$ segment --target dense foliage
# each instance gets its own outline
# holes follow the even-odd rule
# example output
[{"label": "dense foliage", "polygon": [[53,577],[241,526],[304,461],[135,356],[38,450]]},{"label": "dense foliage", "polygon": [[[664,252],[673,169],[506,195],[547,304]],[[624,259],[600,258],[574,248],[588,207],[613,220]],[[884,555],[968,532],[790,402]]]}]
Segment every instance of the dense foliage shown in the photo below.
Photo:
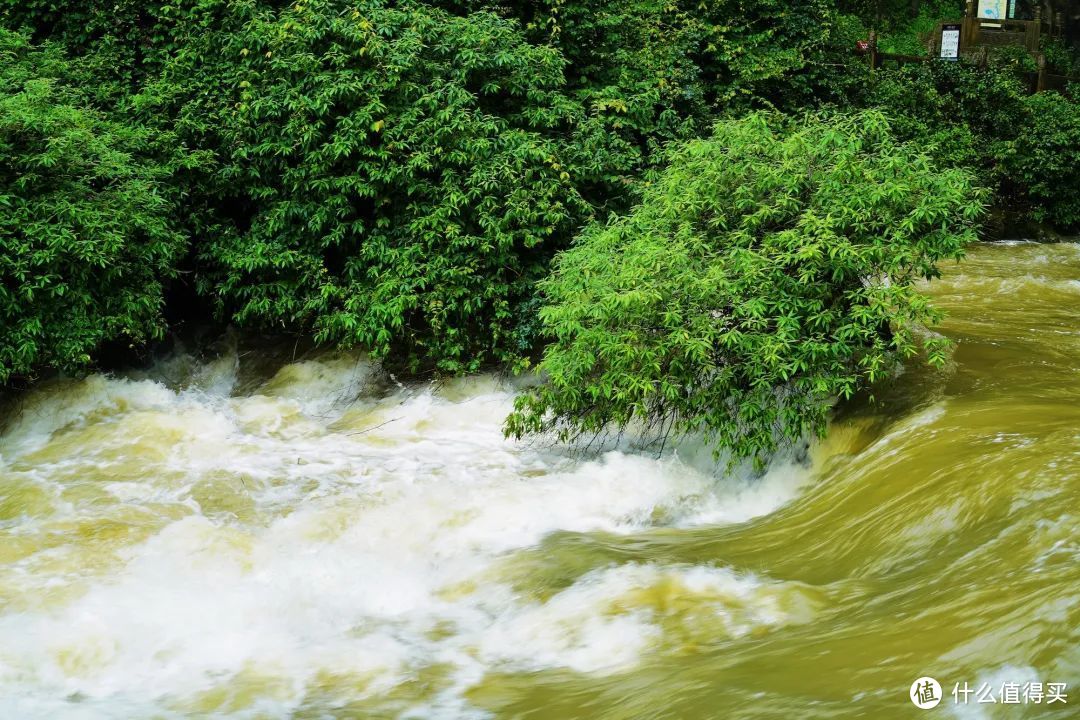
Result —
[{"label": "dense foliage", "polygon": [[113,122],[82,103],[78,93],[64,83],[69,67],[57,48],[33,49],[24,37],[0,29],[0,211],[0,383],[41,366],[72,368],[90,361],[90,354],[104,341],[142,342],[162,334],[163,281],[172,275],[186,238],[177,230],[168,190],[169,169],[149,159],[152,144],[146,133],[133,126]]},{"label": "dense foliage", "polygon": [[889,373],[895,357],[911,356],[923,345],[932,363],[943,360],[939,340],[919,341],[918,327],[935,322],[939,316],[915,287],[916,280],[937,277],[939,260],[958,257],[973,239],[982,206],[966,170],[939,168],[915,149],[894,142],[886,119],[878,113],[853,116],[811,117],[797,124],[760,113],[720,123],[710,138],[689,143],[673,154],[669,168],[630,215],[588,227],[574,248],[560,256],[550,277],[540,284],[546,301],[540,315],[550,340],[540,367],[546,382],[520,398],[506,428],[512,435],[553,431],[562,439],[628,428],[658,437],[697,431],[736,457],[764,458],[780,443],[822,430],[831,399],[849,395]]},{"label": "dense foliage", "polygon": [[[834,100],[850,79],[838,55],[854,46],[850,23],[825,0],[808,0],[795,11],[787,0],[760,0],[751,4],[737,0],[576,0],[544,0],[540,2],[503,2],[498,6],[524,26],[533,42],[552,44],[567,61],[565,93],[582,107],[570,148],[583,173],[585,193],[595,204],[618,205],[627,199],[623,187],[637,185],[662,159],[662,145],[707,131],[717,114],[764,106],[790,108]],[[485,0],[446,1],[442,4],[461,9],[491,7]]]},{"label": "dense foliage", "polygon": [[[662,431],[704,429],[743,455],[761,455],[786,433],[820,428],[826,399],[879,377],[888,356],[910,352],[914,323],[934,318],[909,285],[970,237],[970,214],[979,203],[970,176],[996,190],[998,202],[1064,228],[1080,226],[1077,104],[1061,94],[1030,97],[1016,77],[1029,58],[1001,53],[986,73],[943,62],[871,74],[851,51],[873,26],[892,49],[913,50],[937,20],[958,10],[954,0],[808,0],[796,6],[780,0],[187,0],[0,0],[0,381],[91,364],[102,348],[138,348],[167,331],[163,319],[223,322],[365,349],[395,366],[446,373],[470,372],[487,364],[526,367],[550,337],[557,338],[544,363],[552,377],[513,417],[514,432],[560,428],[572,434],[649,419]],[[888,114],[896,144],[878,113],[794,123],[802,113],[862,107]],[[1062,68],[1077,58],[1061,42],[1047,48]],[[688,382],[691,361],[720,363]],[[655,320],[656,296],[670,302],[671,312]]]},{"label": "dense foliage", "polygon": [[1080,103],[1054,91],[1030,95],[1023,78],[1007,66],[983,70],[955,63],[929,63],[878,72],[862,98],[863,103],[883,110],[894,119],[894,128],[900,138],[920,145],[942,165],[966,167],[977,173],[983,183],[995,189],[999,206],[1028,214],[1032,219],[1048,222],[1066,231],[1080,228],[1080,214],[1076,200],[1080,186]]},{"label": "dense foliage", "polygon": [[902,68],[880,71],[869,85],[864,101],[871,106],[878,107],[892,117],[894,129],[900,138],[918,143],[943,164],[968,166],[980,173],[985,182],[991,182],[994,169],[990,144],[1003,133],[1015,133],[1022,130],[1022,99],[1025,95],[1020,79],[1011,73],[984,71],[957,63],[909,64]]},{"label": "dense foliage", "polygon": [[1047,221],[1062,228],[1072,230],[1080,229],[1080,105],[1057,93],[1042,93],[1022,99],[1022,130],[1014,136],[994,146],[996,157],[999,162],[999,174],[1006,193],[1016,193],[1015,199],[1024,202],[1035,220]]},{"label": "dense foliage", "polygon": [[927,40],[940,21],[947,20],[956,20],[964,16],[965,0],[843,0],[837,4],[841,12],[848,13],[857,18],[868,28],[874,28],[877,33],[879,47],[883,52],[913,55],[922,55],[927,53]]},{"label": "dense foliage", "polygon": [[319,0],[288,5],[204,0],[190,9],[185,31],[170,35],[179,50],[137,103],[147,123],[166,116],[190,146],[215,149],[219,168],[192,190],[210,212],[198,214],[198,277],[202,293],[215,299],[221,315],[242,323],[313,332],[318,341],[362,346],[380,355],[449,372],[473,370],[486,362],[511,360],[530,349],[529,318],[534,288],[552,257],[594,213],[627,208],[667,142],[691,136],[723,107],[755,97],[789,98],[797,87],[810,96],[814,76],[807,70],[830,38],[826,5],[817,1],[795,15],[781,2],[757,3],[751,11],[726,2],[692,9],[645,0],[504,8],[501,16],[481,4]]},{"label": "dense foliage", "polygon": [[559,94],[564,61],[551,47],[528,44],[516,25],[487,11],[458,16],[417,3],[368,2],[342,13],[341,3],[317,0],[277,10],[252,2],[203,2],[204,14],[141,107],[175,112],[178,132],[196,146],[215,148],[219,167],[202,189],[216,210],[200,233],[200,286],[236,322],[312,330],[317,340],[365,347],[383,356],[395,349],[411,361],[434,360],[443,371],[458,372],[510,356],[514,315],[546,268],[551,238],[567,237],[588,211],[567,172],[557,131],[571,121],[572,109]]}]

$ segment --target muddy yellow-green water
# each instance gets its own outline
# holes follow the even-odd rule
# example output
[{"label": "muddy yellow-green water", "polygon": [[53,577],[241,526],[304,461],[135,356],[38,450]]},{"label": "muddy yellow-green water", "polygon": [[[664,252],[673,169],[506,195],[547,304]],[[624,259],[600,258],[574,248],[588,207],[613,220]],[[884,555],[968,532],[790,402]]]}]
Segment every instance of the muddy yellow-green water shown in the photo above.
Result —
[{"label": "muddy yellow-green water", "polygon": [[[663,460],[625,450],[587,457],[503,440],[499,429],[513,392],[493,377],[437,386],[401,386],[358,357],[323,357],[264,371],[244,352],[201,363],[179,357],[142,374],[53,383],[30,394],[10,411],[0,439],[0,719],[321,718],[527,718],[531,720],[691,718],[1080,718],[1080,464],[1080,245],[983,245],[928,290],[951,315],[941,331],[957,342],[950,367],[937,371],[912,366],[877,394],[878,405],[840,412],[828,440],[813,446],[808,462],[778,460],[763,477],[715,474],[706,454],[688,444]],[[956,703],[951,689],[962,684],[1068,683],[1068,704]],[[907,697],[912,681],[926,674],[939,680],[946,698],[933,710],[918,710]]]}]

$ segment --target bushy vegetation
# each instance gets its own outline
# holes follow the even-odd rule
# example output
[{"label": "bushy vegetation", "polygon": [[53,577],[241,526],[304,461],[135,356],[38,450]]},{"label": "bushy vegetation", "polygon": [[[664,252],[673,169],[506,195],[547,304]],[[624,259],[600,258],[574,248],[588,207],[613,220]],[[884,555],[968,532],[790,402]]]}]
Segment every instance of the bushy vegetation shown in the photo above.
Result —
[{"label": "bushy vegetation", "polygon": [[[90,365],[101,346],[139,348],[166,332],[164,317],[287,332],[329,345],[362,347],[395,366],[446,373],[471,372],[487,364],[525,368],[549,339],[556,341],[543,364],[554,379],[517,411],[511,429],[589,431],[650,418],[676,430],[704,429],[742,455],[761,455],[786,433],[820,428],[828,395],[843,394],[881,375],[888,356],[909,352],[913,324],[934,319],[909,286],[970,237],[975,177],[1034,217],[1066,227],[1079,226],[1076,104],[1062,96],[1027,97],[1009,62],[986,74],[946,64],[869,74],[850,52],[871,26],[904,43],[956,3],[899,0],[828,2],[656,0],[202,0],[118,1],[0,0],[0,330],[0,380]],[[717,364],[687,385],[691,361]],[[673,309],[658,321],[651,317],[658,293]],[[795,353],[792,338],[808,338],[813,358]],[[804,123],[789,119],[825,108],[833,114]],[[673,254],[645,265],[663,239]],[[557,378],[577,378],[586,403]],[[705,177],[730,190],[724,198],[704,186]],[[682,336],[700,302],[709,310]],[[858,116],[836,113],[862,107],[884,111]],[[594,315],[614,301],[622,314]],[[873,233],[899,241],[875,245]]]},{"label": "bushy vegetation", "polygon": [[998,162],[998,174],[1005,193],[1015,193],[1015,198],[1023,202],[1034,219],[1048,222],[1067,230],[1080,230],[1080,105],[1057,93],[1042,93],[1022,99],[1022,130],[994,146],[995,158]]},{"label": "bushy vegetation", "polygon": [[878,21],[874,24],[880,31],[879,48],[885,52],[912,55],[927,55],[927,42],[930,36],[937,28],[938,23],[944,20],[958,20],[964,16],[964,0],[925,0],[913,3],[909,0],[899,0],[898,3],[877,2],[879,6],[884,5]]},{"label": "bushy vegetation", "polygon": [[513,318],[545,270],[553,239],[566,238],[588,213],[569,172],[559,131],[573,121],[574,108],[560,94],[564,61],[552,47],[528,44],[517,25],[484,10],[460,17],[422,4],[371,2],[344,12],[341,3],[316,0],[279,9],[225,0],[203,3],[199,18],[141,107],[175,116],[177,132],[195,146],[215,149],[218,168],[199,189],[211,209],[197,253],[200,290],[215,299],[222,314],[240,323],[310,330],[319,341],[362,346],[382,355],[395,351],[415,363],[431,359],[449,373],[476,369],[482,362],[507,359],[513,346]]},{"label": "bushy vegetation", "polygon": [[83,103],[79,93],[65,83],[69,67],[58,48],[33,49],[25,37],[0,29],[0,314],[0,384],[15,374],[27,374],[39,366],[71,368],[90,362],[91,354],[103,341],[141,342],[162,335],[163,282],[173,275],[186,246],[167,186],[171,169],[152,160],[152,140],[140,128],[112,121]]},{"label": "bushy vegetation", "polygon": [[185,0],[147,3],[2,3],[3,23],[64,47],[86,111],[134,136],[157,139],[155,172],[169,167],[171,191],[184,197],[184,222],[171,230],[197,239],[188,254],[170,256],[169,273],[183,267],[223,321],[312,335],[318,342],[360,346],[410,367],[462,372],[529,354],[536,285],[554,256],[592,216],[627,209],[663,160],[664,144],[694,137],[723,110],[811,99],[835,70],[821,62],[833,46],[833,16],[826,3],[816,0],[796,14],[778,0],[743,7],[736,2],[665,4],[654,0],[524,3],[309,0],[300,2]]},{"label": "bushy vegetation", "polygon": [[822,431],[832,398],[845,397],[889,373],[896,357],[908,357],[924,346],[932,363],[943,360],[938,340],[920,341],[916,329],[939,318],[913,283],[937,276],[939,260],[958,257],[972,240],[982,207],[969,172],[940,168],[912,147],[895,143],[883,115],[867,112],[853,116],[812,117],[797,123],[759,113],[720,124],[708,139],[691,142],[673,154],[669,168],[630,215],[588,227],[575,247],[559,257],[551,276],[540,285],[546,301],[540,315],[550,341],[540,367],[546,382],[520,397],[506,429],[513,435],[554,432],[563,440],[626,428],[661,438],[697,431],[737,458],[765,458],[780,443]]},{"label": "bushy vegetation", "polygon": [[1023,78],[1007,65],[983,70],[955,63],[927,63],[878,72],[860,101],[888,113],[900,138],[920,145],[942,165],[969,168],[979,176],[981,182],[995,190],[997,205],[1068,231],[1080,229],[1080,214],[1077,209],[1080,156],[1080,103],[1054,91],[1031,95]]},{"label": "bushy vegetation", "polygon": [[970,167],[980,174],[984,182],[992,183],[994,171],[992,143],[1004,133],[1013,134],[1024,131],[1022,106],[1025,93],[1020,79],[1012,73],[1003,71],[985,71],[958,63],[908,64],[901,68],[879,71],[869,85],[862,102],[880,109],[894,119],[894,128],[899,138],[918,143],[943,164]]}]

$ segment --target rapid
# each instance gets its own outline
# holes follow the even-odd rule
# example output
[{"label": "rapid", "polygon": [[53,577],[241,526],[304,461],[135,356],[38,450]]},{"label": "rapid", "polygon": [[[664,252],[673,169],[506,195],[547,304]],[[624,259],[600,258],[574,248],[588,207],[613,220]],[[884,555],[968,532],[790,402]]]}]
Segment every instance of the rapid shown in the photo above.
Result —
[{"label": "rapid", "polygon": [[[627,447],[595,453],[503,439],[500,424],[513,403],[514,387],[493,375],[435,384],[400,383],[360,355],[330,354],[274,364],[235,350],[203,362],[181,354],[144,371],[48,382],[7,407],[0,429],[0,720],[367,718],[445,719],[908,718],[921,716],[907,696],[912,681],[927,674],[939,680],[947,697],[929,716],[965,718],[1080,717],[1080,591],[1080,245],[1012,242],[979,245],[926,290],[949,315],[940,332],[956,342],[949,366],[937,371],[912,362],[870,402],[839,410],[827,439],[773,463],[765,473],[719,473],[706,450],[687,442],[661,459]],[[954,684],[1068,682],[1069,704],[1011,705],[954,702]]]}]

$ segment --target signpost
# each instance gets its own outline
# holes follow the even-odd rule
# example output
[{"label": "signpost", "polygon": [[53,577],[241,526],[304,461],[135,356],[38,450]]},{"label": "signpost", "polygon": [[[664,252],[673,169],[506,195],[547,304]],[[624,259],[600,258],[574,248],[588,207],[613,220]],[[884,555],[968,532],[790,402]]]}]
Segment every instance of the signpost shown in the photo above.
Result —
[{"label": "signpost", "polygon": [[942,27],[940,58],[950,60],[959,60],[961,28],[961,24],[944,24]]}]

